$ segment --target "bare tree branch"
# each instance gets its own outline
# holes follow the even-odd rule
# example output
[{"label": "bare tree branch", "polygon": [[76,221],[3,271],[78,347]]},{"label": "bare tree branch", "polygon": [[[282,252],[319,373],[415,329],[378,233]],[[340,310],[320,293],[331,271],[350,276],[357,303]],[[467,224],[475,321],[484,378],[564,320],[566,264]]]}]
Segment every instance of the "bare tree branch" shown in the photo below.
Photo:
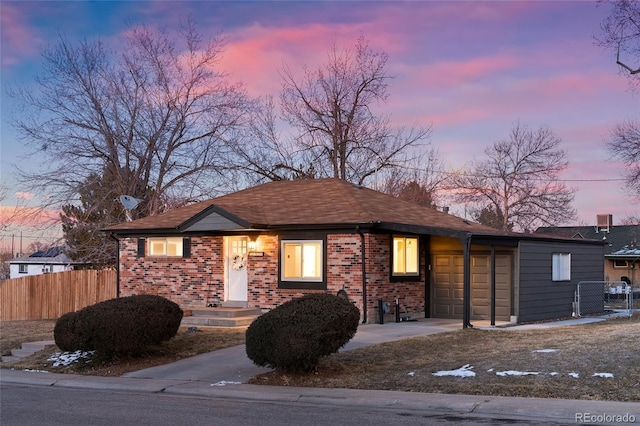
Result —
[{"label": "bare tree branch", "polygon": [[509,230],[513,227],[523,230],[529,230],[541,225],[555,225],[575,219],[576,211],[571,206],[576,190],[567,187],[558,180],[559,174],[568,167],[565,151],[559,148],[561,140],[546,127],[542,127],[535,131],[529,130],[527,126],[517,123],[512,128],[509,140],[497,142],[485,150],[486,160],[474,163],[468,170],[457,173],[451,180],[451,189],[456,192],[456,197],[459,202],[474,204],[476,213],[499,217],[502,221],[499,229]]}]

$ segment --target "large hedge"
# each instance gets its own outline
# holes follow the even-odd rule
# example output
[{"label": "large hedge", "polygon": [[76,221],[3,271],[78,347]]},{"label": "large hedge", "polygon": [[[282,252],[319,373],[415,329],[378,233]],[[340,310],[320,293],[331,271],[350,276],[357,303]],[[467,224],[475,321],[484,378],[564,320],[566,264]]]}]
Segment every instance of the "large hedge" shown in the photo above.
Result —
[{"label": "large hedge", "polygon": [[309,294],[299,298],[293,299],[258,317],[249,327],[246,332],[246,351],[249,358],[257,365],[286,371],[299,372],[314,370],[322,357],[335,353],[351,339],[356,333],[360,317],[359,309],[349,302],[340,297],[328,294]]},{"label": "large hedge", "polygon": [[159,296],[149,295],[138,295],[104,301],[64,315],[57,320],[54,329],[54,338],[57,346],[63,351],[94,350],[106,359],[118,356],[137,356],[143,353],[149,346],[156,345],[171,338],[176,335],[184,313],[177,304]]}]

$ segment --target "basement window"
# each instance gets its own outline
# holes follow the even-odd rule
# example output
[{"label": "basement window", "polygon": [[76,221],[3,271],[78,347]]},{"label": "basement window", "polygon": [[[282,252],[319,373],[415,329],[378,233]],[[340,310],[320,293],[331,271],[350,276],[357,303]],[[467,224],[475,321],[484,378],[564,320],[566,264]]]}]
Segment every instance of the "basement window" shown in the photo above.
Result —
[{"label": "basement window", "polygon": [[571,277],[571,253],[552,253],[552,281],[570,281]]}]

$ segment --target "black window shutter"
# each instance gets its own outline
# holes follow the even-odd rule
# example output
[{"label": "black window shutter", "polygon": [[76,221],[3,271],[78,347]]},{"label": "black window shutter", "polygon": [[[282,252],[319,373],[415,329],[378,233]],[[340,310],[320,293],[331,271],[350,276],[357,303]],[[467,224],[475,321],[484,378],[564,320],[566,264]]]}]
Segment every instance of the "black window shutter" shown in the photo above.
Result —
[{"label": "black window shutter", "polygon": [[190,257],[191,255],[191,243],[190,238],[183,238],[183,257],[186,258]]},{"label": "black window shutter", "polygon": [[145,239],[143,238],[139,238],[137,242],[137,257],[144,257],[145,255]]}]

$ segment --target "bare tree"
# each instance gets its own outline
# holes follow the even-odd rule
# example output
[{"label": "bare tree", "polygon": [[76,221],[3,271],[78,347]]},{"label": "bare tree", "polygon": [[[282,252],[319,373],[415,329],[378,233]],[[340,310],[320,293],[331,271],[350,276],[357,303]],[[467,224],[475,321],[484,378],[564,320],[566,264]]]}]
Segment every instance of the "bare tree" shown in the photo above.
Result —
[{"label": "bare tree", "polygon": [[280,128],[276,103],[271,96],[255,100],[252,104],[251,115],[244,128],[239,132],[242,136],[237,139],[235,143],[229,145],[235,158],[234,171],[235,181],[248,186],[266,181],[275,181],[317,177],[308,153],[296,145],[295,140]]},{"label": "bare tree", "polygon": [[614,127],[610,133],[610,137],[606,142],[606,147],[613,158],[622,162],[626,167],[624,175],[627,188],[632,196],[640,197],[640,123],[636,120],[629,120],[618,124]]},{"label": "bare tree", "polygon": [[447,179],[446,175],[443,171],[444,165],[437,150],[433,149],[429,149],[423,157],[420,162],[416,162],[411,166],[400,168],[395,168],[383,171],[374,175],[376,189],[404,200],[416,203],[425,206],[436,208],[439,200],[439,190],[442,189]]},{"label": "bare tree", "polygon": [[[60,204],[77,200],[78,192],[90,176],[101,175],[106,168],[113,180],[110,184],[116,192],[140,198],[147,197],[146,209],[141,215],[155,214],[166,209],[166,200],[177,198],[188,201],[207,195],[212,195],[226,184],[224,170],[229,166],[228,145],[246,113],[246,97],[242,86],[230,82],[230,77],[216,67],[226,42],[218,37],[204,43],[191,21],[187,21],[177,34],[142,26],[131,28],[115,49],[109,49],[103,42],[96,40],[73,44],[61,36],[57,43],[43,52],[43,73],[36,77],[36,89],[14,88],[10,93],[21,101],[26,114],[17,115],[14,123],[25,141],[42,162],[36,171],[21,170],[22,181],[30,184],[32,190],[48,194],[50,202]],[[152,188],[146,193],[136,193],[140,189]]]},{"label": "bare tree", "polygon": [[281,70],[283,86],[280,97],[280,105],[283,119],[297,132],[288,145],[292,160],[286,164],[300,176],[333,177],[361,184],[381,170],[401,168],[423,155],[423,145],[431,132],[430,128],[392,128],[389,117],[374,112],[376,105],[388,101],[388,83],[392,77],[386,72],[387,54],[372,51],[361,36],[353,48],[340,50],[334,45],[329,49],[327,62],[314,69],[305,67],[303,77],[298,77],[287,65]]},{"label": "bare tree", "polygon": [[[640,71],[640,66],[638,62],[640,58],[640,3],[636,0],[601,1],[600,3],[611,6],[611,13],[601,24],[601,35],[597,40],[599,45],[605,48],[616,52],[616,62],[622,74],[628,77],[630,87],[635,91],[639,90],[640,79],[638,75]],[[627,188],[632,196],[640,197],[640,123],[636,117],[617,124],[610,132],[609,137],[606,141],[607,149],[613,159],[621,161],[627,167],[624,176]]]},{"label": "bare tree", "polygon": [[640,225],[640,214],[632,214],[625,217],[620,221],[620,225],[628,225],[626,226],[633,225]]},{"label": "bare tree", "polygon": [[616,53],[616,63],[619,67],[621,73],[630,77],[630,83],[636,87],[639,81],[636,76],[640,71],[640,65],[637,60],[640,56],[640,3],[636,0],[601,0],[598,6],[605,7],[610,7],[610,14],[601,24],[601,34],[596,39],[597,44]]},{"label": "bare tree", "polygon": [[561,140],[548,128],[542,127],[533,132],[526,126],[516,122],[512,128],[509,140],[497,142],[485,150],[486,160],[472,164],[470,168],[455,175],[452,179],[452,188],[457,191],[457,201],[479,205],[479,211],[484,208],[501,214],[502,222],[499,228],[503,230],[517,229],[525,231],[541,225],[555,225],[575,219],[576,211],[571,205],[576,191],[559,181],[559,174],[568,167],[565,150],[560,149]]}]

